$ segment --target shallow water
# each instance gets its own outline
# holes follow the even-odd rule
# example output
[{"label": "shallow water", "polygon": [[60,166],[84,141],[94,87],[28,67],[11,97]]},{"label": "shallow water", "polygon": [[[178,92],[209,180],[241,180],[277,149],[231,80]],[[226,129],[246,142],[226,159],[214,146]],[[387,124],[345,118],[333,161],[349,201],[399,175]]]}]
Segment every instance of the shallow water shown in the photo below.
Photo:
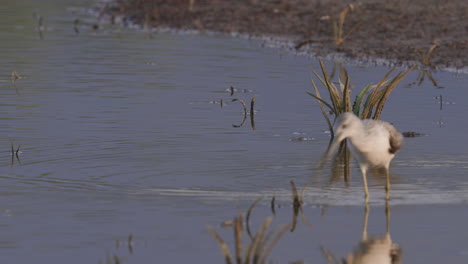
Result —
[{"label": "shallow water", "polygon": [[[304,196],[304,212],[313,227],[299,223],[296,231],[285,236],[273,251],[271,259],[278,264],[302,259],[307,263],[325,262],[319,247],[323,246],[343,257],[359,242],[364,209],[361,178],[354,164],[349,187],[342,179],[330,179],[330,168],[318,169],[320,160],[329,140],[326,124],[316,103],[305,91],[313,91],[310,84],[311,68],[318,69],[317,60],[276,48],[265,48],[264,42],[209,34],[152,33],[103,23],[98,31],[90,28],[97,18],[85,8],[93,6],[94,1],[8,1],[0,7],[0,68],[3,72],[0,82],[0,145],[3,149],[0,171],[1,263],[95,263],[106,258],[106,253],[122,257],[126,263],[170,262],[179,263],[198,260],[212,264],[223,260],[215,241],[208,234],[205,224],[213,225],[230,242],[233,231],[218,229],[219,223],[232,218],[240,209],[245,210],[259,197],[266,197],[253,212],[252,225],[256,228],[264,218],[271,215],[269,200],[275,195],[278,208],[274,224],[287,224],[291,218],[291,194],[289,181],[294,180],[299,187],[310,184]],[[466,75],[440,72],[433,75],[444,89],[434,87],[427,79],[421,86],[406,86],[418,77],[414,71],[397,87],[386,104],[382,118],[393,123],[399,130],[425,133],[424,137],[408,138],[392,165],[391,235],[394,241],[402,245],[405,263],[464,263],[468,257],[468,234],[465,227],[468,196],[466,133]],[[369,234],[382,234],[385,230],[383,176],[369,176],[371,203]],[[346,65],[355,87],[378,81],[389,69],[385,67]],[[248,103],[256,95],[255,131],[251,127],[249,119],[238,129],[244,115],[241,104],[230,100],[236,97]],[[40,40],[33,13],[44,17],[45,29]],[[19,160],[11,156],[11,144],[20,150]],[[13,84],[9,76],[13,70],[22,77]],[[73,20],[80,18],[78,35],[73,31]],[[237,89],[232,97],[229,90],[232,85]],[[132,248],[126,242],[132,233]],[[442,110],[438,98],[441,94],[443,99]]]}]

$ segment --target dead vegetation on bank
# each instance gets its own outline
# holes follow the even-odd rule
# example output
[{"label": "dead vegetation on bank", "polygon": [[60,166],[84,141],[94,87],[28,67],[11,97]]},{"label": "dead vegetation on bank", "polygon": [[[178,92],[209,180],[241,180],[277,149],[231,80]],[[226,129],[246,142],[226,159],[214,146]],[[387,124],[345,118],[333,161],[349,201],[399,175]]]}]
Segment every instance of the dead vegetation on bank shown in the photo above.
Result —
[{"label": "dead vegetation on bank", "polygon": [[431,66],[448,66],[460,68],[468,66],[468,21],[466,17],[468,10],[468,2],[461,0],[418,0],[412,1],[390,0],[371,0],[353,1],[335,0],[240,0],[235,2],[224,0],[117,0],[119,5],[109,8],[109,12],[126,16],[130,21],[145,26],[160,26],[183,29],[211,30],[229,33],[236,32],[258,35],[278,35],[291,37],[298,42],[297,48],[302,49],[312,46],[315,53],[324,54],[338,51],[355,58],[366,57],[379,57],[404,61],[420,61],[420,50],[427,50],[437,43],[437,48],[431,55]]}]

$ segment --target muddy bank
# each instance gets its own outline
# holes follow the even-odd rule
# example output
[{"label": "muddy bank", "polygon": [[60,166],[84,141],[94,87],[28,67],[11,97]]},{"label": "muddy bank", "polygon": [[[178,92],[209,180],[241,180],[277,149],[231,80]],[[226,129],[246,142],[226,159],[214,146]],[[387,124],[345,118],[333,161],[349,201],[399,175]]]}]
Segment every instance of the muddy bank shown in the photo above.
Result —
[{"label": "muddy bank", "polygon": [[[108,8],[111,13],[122,15],[134,23],[155,27],[168,27],[179,29],[211,30],[229,33],[238,32],[256,36],[269,35],[287,37],[294,41],[296,50],[307,50],[322,55],[339,52],[353,58],[382,58],[404,62],[416,61],[428,66],[464,68],[468,66],[468,0],[415,0],[411,1],[399,0],[368,0],[356,1],[334,0],[173,0],[118,0],[115,6]],[[342,16],[342,25],[339,21]]]}]

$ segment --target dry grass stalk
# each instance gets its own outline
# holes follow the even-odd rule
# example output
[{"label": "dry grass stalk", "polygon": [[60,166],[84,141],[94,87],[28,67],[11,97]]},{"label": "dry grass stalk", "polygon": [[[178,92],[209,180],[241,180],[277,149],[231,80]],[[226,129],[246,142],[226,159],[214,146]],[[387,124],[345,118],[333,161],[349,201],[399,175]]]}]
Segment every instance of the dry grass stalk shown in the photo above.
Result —
[{"label": "dry grass stalk", "polygon": [[340,13],[338,19],[338,21],[334,21],[333,23],[334,41],[336,46],[338,46],[342,45],[344,41],[348,38],[350,34],[356,30],[358,28],[359,24],[355,25],[345,36],[344,33],[344,25],[346,18],[346,17],[349,12],[350,11],[354,10],[355,6],[352,4],[348,4]]},{"label": "dry grass stalk", "polygon": [[254,131],[255,129],[255,123],[254,118],[255,112],[254,108],[255,100],[256,96],[255,96],[251,99],[250,108],[250,112],[251,126]]}]

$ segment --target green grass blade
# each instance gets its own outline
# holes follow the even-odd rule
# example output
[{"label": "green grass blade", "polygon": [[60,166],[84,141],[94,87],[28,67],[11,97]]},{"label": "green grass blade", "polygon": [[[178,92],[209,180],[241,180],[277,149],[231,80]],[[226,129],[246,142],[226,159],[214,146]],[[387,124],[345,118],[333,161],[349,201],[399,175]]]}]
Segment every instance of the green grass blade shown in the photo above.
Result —
[{"label": "green grass blade", "polygon": [[357,116],[359,117],[362,101],[363,98],[367,93],[371,87],[371,85],[369,84],[367,85],[366,85],[356,97],[355,101],[353,105],[353,113]]}]

